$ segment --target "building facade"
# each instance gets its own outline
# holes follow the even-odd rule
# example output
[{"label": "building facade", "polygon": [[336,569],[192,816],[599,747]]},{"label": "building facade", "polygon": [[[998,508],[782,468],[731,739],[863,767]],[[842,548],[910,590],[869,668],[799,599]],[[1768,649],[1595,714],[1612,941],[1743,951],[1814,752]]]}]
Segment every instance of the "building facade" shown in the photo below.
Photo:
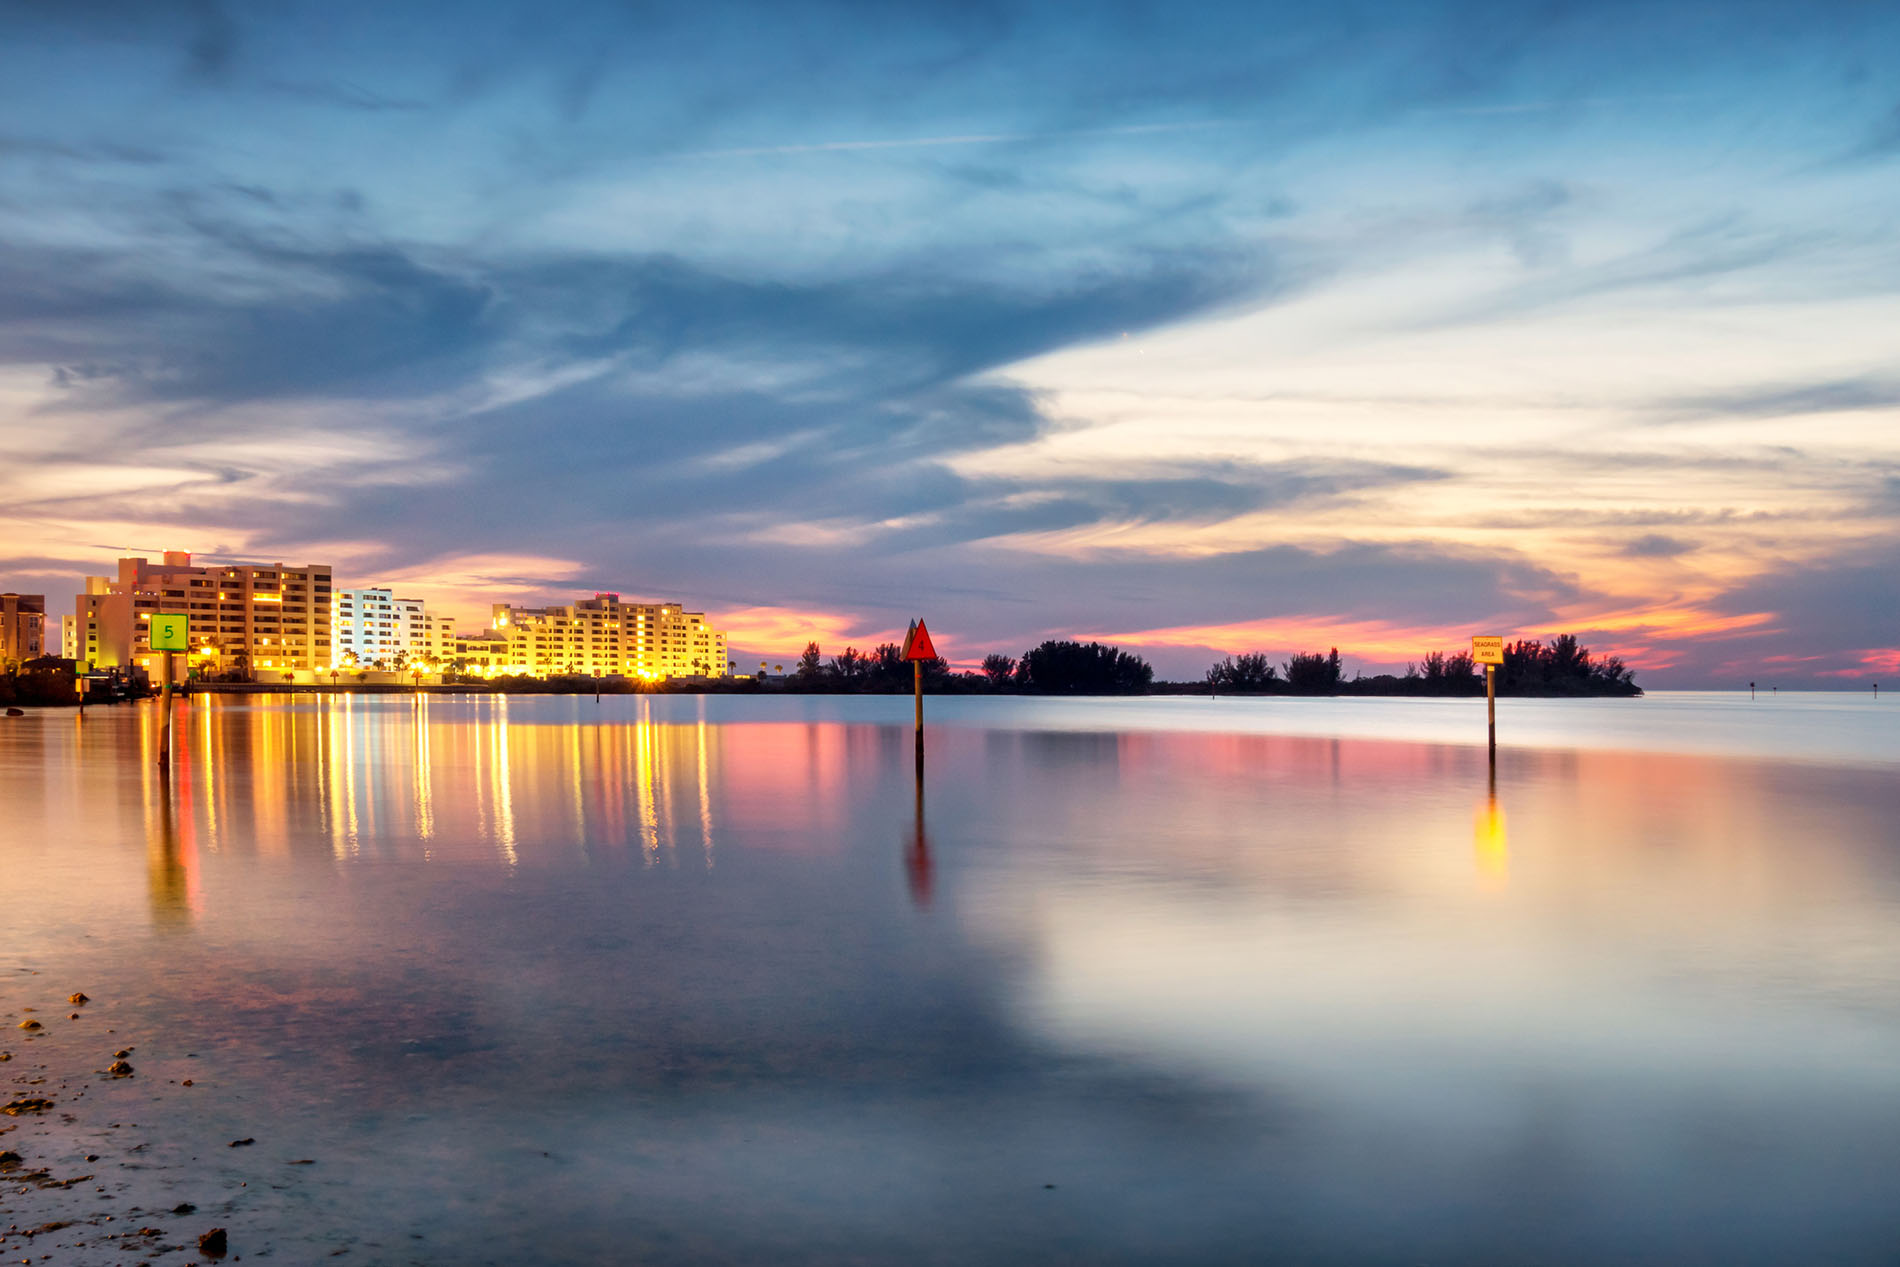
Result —
[{"label": "building facade", "polygon": [[638,677],[650,680],[689,676],[724,677],[728,671],[726,635],[708,624],[703,613],[686,611],[677,603],[648,604],[624,603],[616,593],[602,593],[568,606],[525,608],[502,603],[493,606],[492,633],[506,643],[505,663],[494,671],[544,676],[565,673]]},{"label": "building facade", "polygon": [[369,587],[335,591],[333,615],[337,667],[382,665],[393,668],[399,655],[406,664],[422,667],[446,666],[455,653],[455,638],[452,619],[429,613],[423,600],[396,598],[389,588]]},{"label": "building facade", "polygon": [[191,650],[174,659],[174,677],[183,678],[193,671],[210,674],[237,671],[256,678],[329,669],[332,658],[332,569],[327,565],[286,566],[280,563],[194,567],[190,552],[167,551],[158,565],[140,557],[120,559],[117,577],[89,577],[76,602],[73,633],[74,658],[90,662],[95,668],[138,667],[156,675],[162,670],[163,654],[150,650],[149,617],[160,612],[184,612],[189,618]]},{"label": "building facade", "polygon": [[9,593],[0,594],[0,663],[15,664],[39,657],[52,651],[45,643],[45,596],[36,594]]}]

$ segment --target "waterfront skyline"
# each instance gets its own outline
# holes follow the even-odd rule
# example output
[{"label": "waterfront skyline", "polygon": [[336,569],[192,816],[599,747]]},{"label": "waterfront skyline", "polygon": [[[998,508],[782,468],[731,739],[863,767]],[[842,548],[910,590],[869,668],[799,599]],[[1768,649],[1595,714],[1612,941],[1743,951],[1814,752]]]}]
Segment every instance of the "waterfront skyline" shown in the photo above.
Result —
[{"label": "waterfront skyline", "polygon": [[211,561],[326,558],[349,583],[391,584],[460,616],[599,590],[691,594],[750,663],[889,640],[922,612],[959,663],[1066,635],[1113,639],[1185,678],[1228,651],[1340,649],[1369,673],[1492,631],[1532,637],[1566,630],[1633,664],[1645,685],[1857,684],[1900,669],[1900,393],[1891,366],[1900,116],[1880,70],[1900,43],[1900,16],[1865,5],[1394,5],[1329,16],[1267,6],[1103,10],[1089,18],[1031,6],[702,8],[669,19],[580,6],[553,20],[501,5],[228,12],[215,6],[0,7],[10,36],[0,54],[0,589],[66,596],[102,557],[193,549]]}]

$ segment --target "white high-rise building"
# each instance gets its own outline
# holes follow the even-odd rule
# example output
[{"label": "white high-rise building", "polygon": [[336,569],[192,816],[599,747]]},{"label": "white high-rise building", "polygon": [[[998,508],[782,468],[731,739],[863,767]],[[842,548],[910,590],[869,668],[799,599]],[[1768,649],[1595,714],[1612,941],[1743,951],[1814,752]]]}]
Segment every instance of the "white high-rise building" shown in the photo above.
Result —
[{"label": "white high-rise building", "polygon": [[422,600],[394,597],[392,589],[377,587],[336,590],[332,624],[335,633],[337,665],[392,666],[399,654],[409,663],[419,663],[430,657],[445,665],[454,652],[453,622],[447,616],[431,616]]}]

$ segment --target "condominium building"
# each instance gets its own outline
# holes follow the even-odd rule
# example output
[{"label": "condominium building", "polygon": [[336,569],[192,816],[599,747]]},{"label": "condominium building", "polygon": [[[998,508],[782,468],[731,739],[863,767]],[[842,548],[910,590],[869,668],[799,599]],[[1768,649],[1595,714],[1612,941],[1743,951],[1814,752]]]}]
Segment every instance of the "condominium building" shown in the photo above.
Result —
[{"label": "condominium building", "polygon": [[0,663],[19,662],[40,657],[49,650],[45,645],[45,595],[9,593],[0,594]]},{"label": "condominium building", "polygon": [[677,603],[648,604],[623,603],[618,593],[601,593],[572,605],[528,609],[500,603],[493,606],[493,632],[506,638],[506,664],[498,671],[543,676],[565,672],[633,676],[651,679],[681,676],[725,677],[728,670],[726,635],[708,624],[703,613],[686,611]]},{"label": "condominium building", "polygon": [[369,587],[336,591],[334,600],[333,623],[337,664],[393,666],[399,655],[409,663],[426,667],[432,660],[446,665],[454,650],[453,622],[446,616],[430,615],[423,600],[395,598],[389,588]]},{"label": "condominium building", "polygon": [[78,622],[75,615],[68,613],[60,616],[61,657],[70,660],[79,660]]},{"label": "condominium building", "polygon": [[487,676],[509,671],[509,639],[505,633],[491,630],[473,634],[455,635],[449,662],[457,671],[482,676]]},{"label": "condominium building", "polygon": [[190,552],[168,551],[157,565],[142,557],[120,559],[117,577],[89,577],[76,602],[73,635],[75,657],[99,667],[134,666],[150,670],[162,667],[162,654],[151,650],[148,629],[152,614],[184,612],[189,618],[190,655],[177,657],[173,673],[182,678],[191,668],[210,673],[237,670],[256,677],[327,669],[331,661],[332,568],[327,565],[264,564],[193,566]]}]

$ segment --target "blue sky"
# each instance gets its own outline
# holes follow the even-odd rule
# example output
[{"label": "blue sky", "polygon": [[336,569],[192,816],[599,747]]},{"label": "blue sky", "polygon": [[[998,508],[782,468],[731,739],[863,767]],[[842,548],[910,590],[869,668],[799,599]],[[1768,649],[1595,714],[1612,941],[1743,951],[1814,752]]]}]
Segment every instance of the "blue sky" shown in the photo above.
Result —
[{"label": "blue sky", "polygon": [[742,659],[877,639],[924,613],[955,657],[1022,648],[1049,634],[1113,635],[1183,677],[1225,652],[1334,645],[1368,670],[1488,632],[1574,631],[1639,663],[1649,684],[1843,683],[1900,669],[1900,372],[1893,367],[1900,200],[1900,11],[1876,4],[907,5],[276,5],[0,4],[0,585],[64,596],[123,549],[332,563],[351,581],[396,583],[479,625],[489,599],[559,598],[600,588],[700,602],[729,624]]}]

